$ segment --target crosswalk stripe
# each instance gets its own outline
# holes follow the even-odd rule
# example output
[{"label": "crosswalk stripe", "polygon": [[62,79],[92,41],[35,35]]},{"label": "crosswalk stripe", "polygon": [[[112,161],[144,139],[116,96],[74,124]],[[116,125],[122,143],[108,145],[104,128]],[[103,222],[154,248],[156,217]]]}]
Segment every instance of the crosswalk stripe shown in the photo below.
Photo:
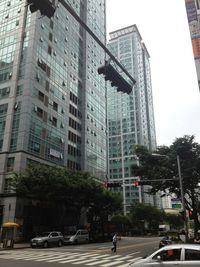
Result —
[{"label": "crosswalk stripe", "polygon": [[[118,259],[117,257],[116,260],[121,260],[119,261],[125,260],[129,260],[133,258],[134,257],[128,256],[123,256],[119,255]],[[109,256],[109,258],[110,258],[110,257]]]},{"label": "crosswalk stripe", "polygon": [[[40,261],[46,261],[55,259],[55,256],[48,256],[38,259],[34,260],[37,261],[39,262]],[[73,257],[73,259],[75,255],[72,255],[70,256],[67,257]],[[59,256],[58,257],[59,259]]]},{"label": "crosswalk stripe", "polygon": [[[59,259],[54,259],[46,262],[53,262],[66,263],[64,262],[63,261],[63,260],[67,262],[76,261],[80,259],[80,258],[73,259],[75,258],[73,257],[77,255],[73,255],[66,257],[62,257]],[[81,257],[84,259],[89,256],[87,255]],[[93,254],[96,255],[98,254]],[[62,260],[61,262],[59,261]]]},{"label": "crosswalk stripe", "polygon": [[86,264],[86,265],[90,266],[99,264],[104,263],[110,261],[110,259],[106,259],[104,260],[98,261]]},{"label": "crosswalk stripe", "polygon": [[[67,255],[54,259],[46,261],[50,263],[51,262],[59,262],[60,260],[73,259],[76,255],[70,256],[65,256]],[[79,255],[77,255],[77,256],[78,256]]]},{"label": "crosswalk stripe", "polygon": [[25,260],[31,260],[43,258],[48,257],[55,257],[59,256],[59,254],[55,255],[57,254],[54,255],[53,253],[47,255],[46,253],[41,253],[43,254],[39,253],[41,254],[36,255],[38,254],[32,254],[34,255],[29,254],[25,254],[24,257]]},{"label": "crosswalk stripe", "polygon": [[140,253],[139,251],[127,255],[113,254],[114,253],[102,254],[99,250],[99,254],[97,251],[86,252],[70,251],[50,251],[48,250],[42,251],[36,250],[38,251],[31,251],[5,251],[2,255],[0,252],[0,258],[5,259],[21,260],[30,261],[32,260],[38,262],[45,262],[52,263],[50,262],[63,263],[69,263],[74,265],[89,266],[113,267],[127,267],[130,262],[134,262],[142,257],[135,257],[134,259],[134,255]]},{"label": "crosswalk stripe", "polygon": [[118,258],[122,255],[116,254],[118,255],[110,256],[108,257],[111,259],[113,259]]},{"label": "crosswalk stripe", "polygon": [[58,263],[70,263],[74,262],[78,260],[83,260],[87,258],[85,257],[79,257],[81,258],[76,259],[78,258],[75,259],[65,260]]},{"label": "crosswalk stripe", "polygon": [[[124,264],[119,266],[120,267],[128,267],[128,263]],[[102,266],[101,264],[100,266]]]},{"label": "crosswalk stripe", "polygon": [[[138,258],[133,258],[131,261],[132,263],[139,259],[141,259],[141,257],[136,257]],[[128,267],[128,263],[124,264],[119,266],[120,267]],[[101,265],[103,267],[107,267],[102,265]]]},{"label": "crosswalk stripe", "polygon": [[132,257],[130,256],[140,253],[140,251],[135,251],[137,252],[134,252],[130,254],[126,255],[128,256]]},{"label": "crosswalk stripe", "polygon": [[[36,255],[32,256],[28,256],[30,257],[26,260],[32,260],[42,258],[46,256],[46,254],[42,254],[44,255],[40,255],[38,256]],[[66,256],[66,254],[61,255],[63,254],[58,255],[60,254],[56,255],[52,256],[54,255],[50,255],[55,258],[55,257],[59,257]]]},{"label": "crosswalk stripe", "polygon": [[95,261],[100,258],[102,258],[110,255],[107,255],[109,254],[105,255],[102,255],[91,258],[93,259],[88,259],[81,261],[79,261],[72,264],[81,264],[90,262]]},{"label": "crosswalk stripe", "polygon": [[[122,263],[124,261],[119,261],[117,260],[106,264],[100,265],[103,267],[107,267],[117,265]],[[119,266],[121,267],[121,265]]]},{"label": "crosswalk stripe", "polygon": [[137,258],[133,258],[132,260],[127,260],[129,263],[137,261],[137,260],[143,258],[141,257],[135,257]]}]

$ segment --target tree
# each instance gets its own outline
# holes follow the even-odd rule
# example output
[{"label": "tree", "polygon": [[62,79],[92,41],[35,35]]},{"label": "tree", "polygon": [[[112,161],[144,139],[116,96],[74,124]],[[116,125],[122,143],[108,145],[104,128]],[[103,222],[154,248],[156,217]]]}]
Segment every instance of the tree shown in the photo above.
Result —
[{"label": "tree", "polygon": [[82,208],[93,210],[94,214],[99,216],[102,218],[111,214],[121,207],[121,199],[115,194],[104,189],[101,184],[95,181],[95,178],[88,173],[84,172],[74,172],[62,167],[49,166],[40,164],[29,166],[25,171],[14,174],[13,181],[13,187],[18,197],[26,198],[32,200],[37,200],[41,205],[45,203],[46,205],[57,207],[63,206],[64,210],[74,214],[76,217],[77,225],[80,218]]},{"label": "tree", "polygon": [[169,224],[171,229],[181,229],[179,228],[183,227],[183,221],[180,215],[170,214],[166,214],[166,216],[165,221]]},{"label": "tree", "polygon": [[[200,226],[198,219],[199,209],[198,210],[199,200],[198,201],[199,195],[198,184],[200,181],[200,145],[194,141],[194,136],[185,135],[181,138],[176,138],[174,142],[169,147],[165,146],[160,146],[153,154],[144,147],[137,146],[135,149],[136,155],[138,156],[140,164],[139,166],[133,166],[132,170],[134,175],[140,175],[143,180],[147,179],[148,183],[152,185],[152,194],[160,190],[174,194],[179,198],[181,198],[181,195],[179,182],[178,177],[177,154],[180,158],[181,171],[183,184],[183,189],[185,196],[185,202],[187,211],[192,210],[194,219],[195,227],[195,233]],[[149,180],[157,180],[163,179],[161,183],[160,181],[154,182],[149,182]],[[154,153],[158,154],[160,156],[155,156]],[[170,181],[166,179],[173,179]]]},{"label": "tree", "polygon": [[117,227],[117,231],[121,233],[126,233],[128,230],[129,232],[129,230],[131,226],[131,222],[130,217],[119,214],[118,215],[114,215],[111,220],[111,222],[115,224]]},{"label": "tree", "polygon": [[163,222],[165,219],[165,212],[162,210],[160,210],[150,205],[139,203],[133,203],[131,206],[130,210],[130,214],[129,216],[132,222],[132,226],[133,224],[134,228],[138,228],[144,231],[145,229],[145,225],[148,225],[148,230],[153,231],[158,229],[159,223]]}]

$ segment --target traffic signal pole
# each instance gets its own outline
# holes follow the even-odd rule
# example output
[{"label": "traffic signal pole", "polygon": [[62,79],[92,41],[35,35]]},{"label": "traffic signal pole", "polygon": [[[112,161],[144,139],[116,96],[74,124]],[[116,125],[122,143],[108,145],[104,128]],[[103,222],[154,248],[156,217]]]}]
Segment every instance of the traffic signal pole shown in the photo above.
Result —
[{"label": "traffic signal pole", "polygon": [[[91,30],[86,24],[79,16],[69,4],[64,0],[59,0],[55,1],[46,0],[46,3],[40,4],[43,3],[39,1],[45,1],[43,0],[27,0],[28,5],[30,5],[30,8],[31,12],[34,12],[38,10],[42,11],[42,15],[47,16],[50,18],[53,16],[56,9],[55,4],[56,3],[60,2],[64,7],[75,19],[92,37],[100,46],[109,56],[118,66],[128,77],[131,81],[133,86],[136,82],[135,80],[123,66],[107,48],[100,40]],[[46,9],[46,11],[44,7],[46,5],[48,5]]]},{"label": "traffic signal pole", "polygon": [[129,78],[132,81],[133,85],[137,82],[135,80],[122,65],[115,57],[107,48],[99,39],[90,29],[84,22],[70,6],[71,5],[67,4],[65,0],[59,0],[59,1],[67,10],[81,25],[93,38],[101,47],[109,56],[123,71]]}]

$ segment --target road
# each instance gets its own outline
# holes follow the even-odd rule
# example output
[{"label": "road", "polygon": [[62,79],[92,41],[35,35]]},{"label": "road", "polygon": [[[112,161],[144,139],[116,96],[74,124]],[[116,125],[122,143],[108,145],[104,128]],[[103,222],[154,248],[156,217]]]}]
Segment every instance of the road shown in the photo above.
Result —
[{"label": "road", "polygon": [[140,238],[129,238],[123,237],[122,240],[118,241],[117,252],[115,253],[111,252],[112,242],[105,243],[85,244],[73,246],[64,246],[59,248],[37,249],[25,248],[27,249],[1,250],[0,253],[0,266],[5,267],[51,267],[59,267],[64,266],[70,267],[75,266],[79,267],[90,266],[113,267],[127,267],[129,263],[150,253],[154,251],[158,248],[158,243],[161,238],[156,237]]}]

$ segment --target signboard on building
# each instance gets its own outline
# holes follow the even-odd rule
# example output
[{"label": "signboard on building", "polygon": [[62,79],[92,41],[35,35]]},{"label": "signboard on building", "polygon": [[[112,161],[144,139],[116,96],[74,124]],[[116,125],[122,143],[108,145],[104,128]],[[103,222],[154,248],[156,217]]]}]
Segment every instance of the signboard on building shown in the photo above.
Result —
[{"label": "signboard on building", "polygon": [[172,198],[171,200],[171,204],[173,209],[182,209],[182,204],[180,200],[181,199],[176,198]]}]

